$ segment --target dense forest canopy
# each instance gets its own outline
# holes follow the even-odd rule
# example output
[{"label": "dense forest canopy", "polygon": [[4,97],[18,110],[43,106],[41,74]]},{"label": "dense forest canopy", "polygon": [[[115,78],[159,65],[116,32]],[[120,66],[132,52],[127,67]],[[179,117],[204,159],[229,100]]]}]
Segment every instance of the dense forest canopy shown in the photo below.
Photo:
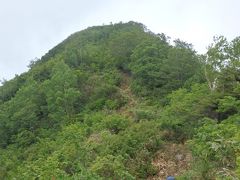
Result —
[{"label": "dense forest canopy", "polygon": [[[169,175],[175,175],[180,179],[234,179],[240,178],[240,36],[229,42],[224,36],[215,37],[206,54],[198,55],[191,45],[178,39],[171,44],[168,37],[164,34],[156,34],[147,29],[142,23],[128,22],[88,28],[84,30],[73,34],[61,43],[52,49],[40,59],[31,62],[29,71],[3,83],[0,90],[0,179],[146,179],[163,178]],[[191,158],[185,168],[168,174],[154,164],[158,154],[169,152],[168,147],[187,151]],[[171,159],[177,166],[182,164]]]}]

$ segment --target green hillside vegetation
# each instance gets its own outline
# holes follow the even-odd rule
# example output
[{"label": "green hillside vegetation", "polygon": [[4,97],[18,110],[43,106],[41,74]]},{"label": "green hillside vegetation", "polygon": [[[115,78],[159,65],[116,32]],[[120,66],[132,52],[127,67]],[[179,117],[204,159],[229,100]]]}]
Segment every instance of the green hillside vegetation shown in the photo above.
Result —
[{"label": "green hillside vegetation", "polygon": [[[162,178],[156,165],[155,161],[164,161],[158,158],[162,154],[177,157],[177,151],[190,154],[191,159],[187,161],[186,168],[172,173],[179,179],[240,179],[240,36],[231,41],[221,36],[215,37],[206,54],[198,55],[191,45],[178,39],[171,43],[168,37],[164,34],[154,34],[142,24],[134,22],[128,22],[88,28],[84,30],[73,34],[46,54],[41,59],[31,62],[29,71],[3,83],[0,89],[0,179],[45,179],[81,179],[85,180],[106,179],[153,179]],[[173,159],[173,163],[179,164]]]}]

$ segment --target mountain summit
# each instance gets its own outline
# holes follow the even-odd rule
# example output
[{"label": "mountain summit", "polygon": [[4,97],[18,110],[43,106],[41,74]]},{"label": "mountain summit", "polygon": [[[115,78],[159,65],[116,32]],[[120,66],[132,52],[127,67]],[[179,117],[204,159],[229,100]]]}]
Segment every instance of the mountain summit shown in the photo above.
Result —
[{"label": "mountain summit", "polygon": [[229,43],[224,37],[218,37],[210,47],[206,55],[197,55],[192,45],[178,39],[174,40],[174,44],[170,44],[169,37],[164,34],[156,34],[147,29],[143,24],[134,22],[91,27],[73,34],[61,43],[52,49],[40,59],[31,62],[29,71],[20,75],[9,81],[4,82],[0,89],[0,179],[163,179],[170,175],[185,179],[236,178],[240,175],[239,148],[240,135],[238,130],[239,126],[240,93],[239,78],[239,56],[240,42],[238,37]]}]

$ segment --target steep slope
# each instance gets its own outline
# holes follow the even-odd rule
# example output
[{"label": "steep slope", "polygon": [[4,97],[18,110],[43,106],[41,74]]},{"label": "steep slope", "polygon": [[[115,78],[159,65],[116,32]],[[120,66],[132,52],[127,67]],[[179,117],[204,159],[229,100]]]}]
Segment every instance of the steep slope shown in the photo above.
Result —
[{"label": "steep slope", "polygon": [[[39,60],[31,62],[29,71],[6,82],[0,88],[0,179],[132,179],[163,178],[170,173],[183,178],[209,179],[217,177],[235,177],[239,174],[237,157],[239,157],[239,134],[237,130],[239,126],[239,83],[237,79],[238,71],[237,63],[239,44],[238,38],[229,44],[228,52],[222,52],[229,55],[228,60],[234,59],[233,66],[221,66],[221,71],[215,71],[213,58],[226,56],[214,55],[219,44],[210,51],[208,64],[203,61],[203,56],[197,55],[191,45],[179,40],[175,40],[175,45],[171,45],[164,34],[154,34],[143,25],[135,22],[128,22],[88,28],[82,31],[75,33],[51,50]],[[209,81],[217,78],[217,88],[213,90],[206,85],[206,75]],[[178,149],[185,158],[179,163],[169,157],[177,155]],[[188,144],[194,160],[192,164],[188,165],[190,154]],[[161,163],[166,163],[164,174]],[[170,168],[170,164],[176,165],[175,169]],[[169,145],[173,151],[166,150]],[[201,167],[197,171],[194,167]]]}]

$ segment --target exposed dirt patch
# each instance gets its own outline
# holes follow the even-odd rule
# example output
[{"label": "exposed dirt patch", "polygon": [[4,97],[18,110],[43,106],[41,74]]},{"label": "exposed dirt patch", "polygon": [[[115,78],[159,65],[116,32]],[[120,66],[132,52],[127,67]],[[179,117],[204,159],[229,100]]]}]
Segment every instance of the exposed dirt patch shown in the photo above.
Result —
[{"label": "exposed dirt patch", "polygon": [[189,168],[191,164],[192,158],[191,152],[187,149],[186,145],[180,144],[166,144],[163,149],[160,150],[162,151],[157,152],[155,157],[152,163],[158,170],[158,171],[157,175],[148,178],[148,180],[165,180],[167,176],[176,176],[180,175]]},{"label": "exposed dirt patch", "polygon": [[133,112],[131,111],[133,107],[137,105],[137,99],[133,93],[132,92],[130,88],[131,80],[131,78],[129,74],[125,73],[122,72],[122,80],[119,88],[120,93],[126,98],[127,102],[126,104],[117,111],[118,113],[125,116],[132,117],[134,116]]}]

